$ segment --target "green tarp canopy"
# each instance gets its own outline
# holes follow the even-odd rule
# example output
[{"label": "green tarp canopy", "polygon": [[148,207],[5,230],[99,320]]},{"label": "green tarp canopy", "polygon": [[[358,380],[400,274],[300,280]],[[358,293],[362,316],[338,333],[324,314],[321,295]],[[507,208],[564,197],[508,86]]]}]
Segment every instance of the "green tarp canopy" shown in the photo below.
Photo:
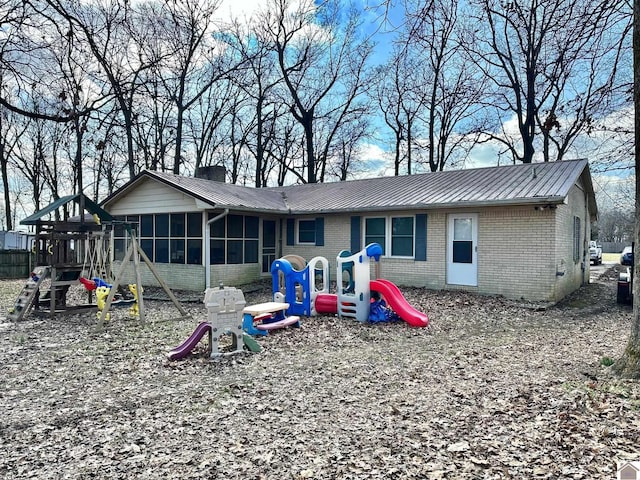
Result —
[{"label": "green tarp canopy", "polygon": [[84,205],[84,209],[91,214],[99,217],[101,222],[108,222],[113,221],[113,217],[103,209],[99,205],[82,194],[76,194],[63,197],[50,204],[44,208],[36,212],[30,216],[20,221],[20,225],[35,225],[45,217],[59,208],[73,201],[80,205],[81,197],[83,197]]}]

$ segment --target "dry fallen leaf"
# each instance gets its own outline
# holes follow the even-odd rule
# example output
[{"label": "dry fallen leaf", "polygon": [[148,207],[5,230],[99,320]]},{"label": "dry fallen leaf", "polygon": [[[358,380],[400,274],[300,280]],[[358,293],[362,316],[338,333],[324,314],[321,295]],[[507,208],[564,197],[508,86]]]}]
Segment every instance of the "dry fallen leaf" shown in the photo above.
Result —
[{"label": "dry fallen leaf", "polygon": [[[95,312],[47,318],[31,314],[16,325],[0,319],[0,409],[0,478],[18,479],[163,479],[167,478],[342,479],[610,478],[617,458],[636,460],[640,427],[635,413],[640,402],[640,384],[613,379],[599,361],[604,357],[616,358],[625,347],[632,311],[615,303],[616,274],[610,273],[585,286],[557,306],[524,305],[498,297],[400,287],[408,302],[431,317],[430,327],[416,330],[403,323],[364,324],[330,315],[302,319],[302,328],[276,331],[257,339],[263,351],[209,360],[204,341],[184,361],[168,361],[166,355],[207,316],[198,293],[175,291],[192,317],[180,320],[171,303],[160,299],[161,290],[146,287],[147,325],[128,318],[126,310],[115,310],[105,332],[95,332]],[[270,299],[269,283],[243,288],[248,304]],[[7,309],[14,301],[22,282],[0,282],[0,299]]]}]

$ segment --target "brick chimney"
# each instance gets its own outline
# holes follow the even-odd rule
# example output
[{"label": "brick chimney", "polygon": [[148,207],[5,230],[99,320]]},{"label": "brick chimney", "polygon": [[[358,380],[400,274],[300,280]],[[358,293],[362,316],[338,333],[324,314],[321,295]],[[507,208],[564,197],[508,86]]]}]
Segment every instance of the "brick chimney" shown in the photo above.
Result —
[{"label": "brick chimney", "polygon": [[226,168],[221,165],[215,165],[202,167],[197,168],[195,172],[195,177],[198,178],[225,183],[226,179]]}]

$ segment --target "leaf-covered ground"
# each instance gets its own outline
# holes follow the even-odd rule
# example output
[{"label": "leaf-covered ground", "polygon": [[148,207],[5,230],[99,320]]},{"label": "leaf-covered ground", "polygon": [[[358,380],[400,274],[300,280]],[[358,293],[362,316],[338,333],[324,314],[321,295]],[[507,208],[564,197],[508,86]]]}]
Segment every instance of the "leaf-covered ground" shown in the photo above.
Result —
[{"label": "leaf-covered ground", "polygon": [[[637,382],[616,380],[602,364],[603,359],[619,357],[626,343],[632,318],[631,308],[615,304],[616,271],[612,270],[556,306],[544,309],[465,293],[401,288],[409,302],[428,313],[432,324],[427,329],[410,328],[406,323],[364,324],[327,315],[303,319],[302,328],[276,331],[259,340],[263,351],[208,361],[204,342],[184,361],[167,361],[167,352],[182,342],[207,315],[202,302],[184,302],[192,318],[175,320],[179,313],[170,302],[146,299],[147,325],[128,318],[126,309],[115,309],[106,330],[97,332],[95,312],[47,318],[32,314],[17,324],[0,319],[0,477],[10,479],[395,479],[615,478],[616,459],[640,460],[640,389]],[[12,304],[23,282],[0,282],[3,311]],[[269,287],[245,292],[247,303],[269,301]]]}]

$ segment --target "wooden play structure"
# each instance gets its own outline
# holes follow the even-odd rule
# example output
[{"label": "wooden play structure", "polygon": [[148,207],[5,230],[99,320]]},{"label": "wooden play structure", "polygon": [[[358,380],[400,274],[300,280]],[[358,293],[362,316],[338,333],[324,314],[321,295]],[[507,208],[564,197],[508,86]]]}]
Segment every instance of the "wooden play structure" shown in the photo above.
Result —
[{"label": "wooden play structure", "polygon": [[[8,315],[8,319],[18,321],[32,309],[40,313],[48,313],[52,318],[58,312],[96,308],[89,302],[83,305],[67,305],[67,294],[71,285],[76,285],[82,275],[109,276],[109,264],[106,260],[106,227],[114,218],[83,194],[63,197],[21,221],[21,225],[35,226],[35,240],[34,244],[35,266],[31,274]],[[69,205],[77,203],[80,210],[90,212],[77,217],[70,217]]]},{"label": "wooden play structure", "polygon": [[135,306],[135,312],[140,319],[141,323],[145,323],[145,312],[143,296],[143,290],[140,271],[140,260],[142,259],[148,268],[179,311],[182,317],[187,317],[188,313],[184,309],[167,284],[159,274],[146,254],[137,241],[134,231],[127,225],[125,225],[129,236],[129,245],[105,302],[105,305],[98,320],[98,329],[102,329],[106,320],[115,295],[122,282],[123,276],[127,269],[132,265],[136,281],[134,284],[129,284],[129,289],[137,299]]},{"label": "wooden play structure", "polygon": [[[141,257],[183,316],[188,315],[138,244],[134,231],[129,224],[124,226],[129,235],[128,249],[116,275],[112,271],[111,234],[115,221],[113,217],[94,202],[82,194],[65,196],[20,222],[35,227],[35,241],[34,245],[35,265],[7,318],[17,322],[31,310],[54,317],[58,313],[94,309],[98,306],[92,301],[94,290],[87,288],[87,304],[69,305],[67,297],[70,286],[80,284],[80,280],[97,278],[102,279],[109,285],[109,294],[102,300],[98,318],[98,328],[102,329],[116,294],[124,291],[122,283],[125,272],[132,264],[135,276],[135,283],[128,285],[128,290],[133,294],[135,302],[131,310],[144,324],[145,318],[143,291],[139,267]],[[75,202],[78,206],[79,216],[70,217],[70,207]]]}]

